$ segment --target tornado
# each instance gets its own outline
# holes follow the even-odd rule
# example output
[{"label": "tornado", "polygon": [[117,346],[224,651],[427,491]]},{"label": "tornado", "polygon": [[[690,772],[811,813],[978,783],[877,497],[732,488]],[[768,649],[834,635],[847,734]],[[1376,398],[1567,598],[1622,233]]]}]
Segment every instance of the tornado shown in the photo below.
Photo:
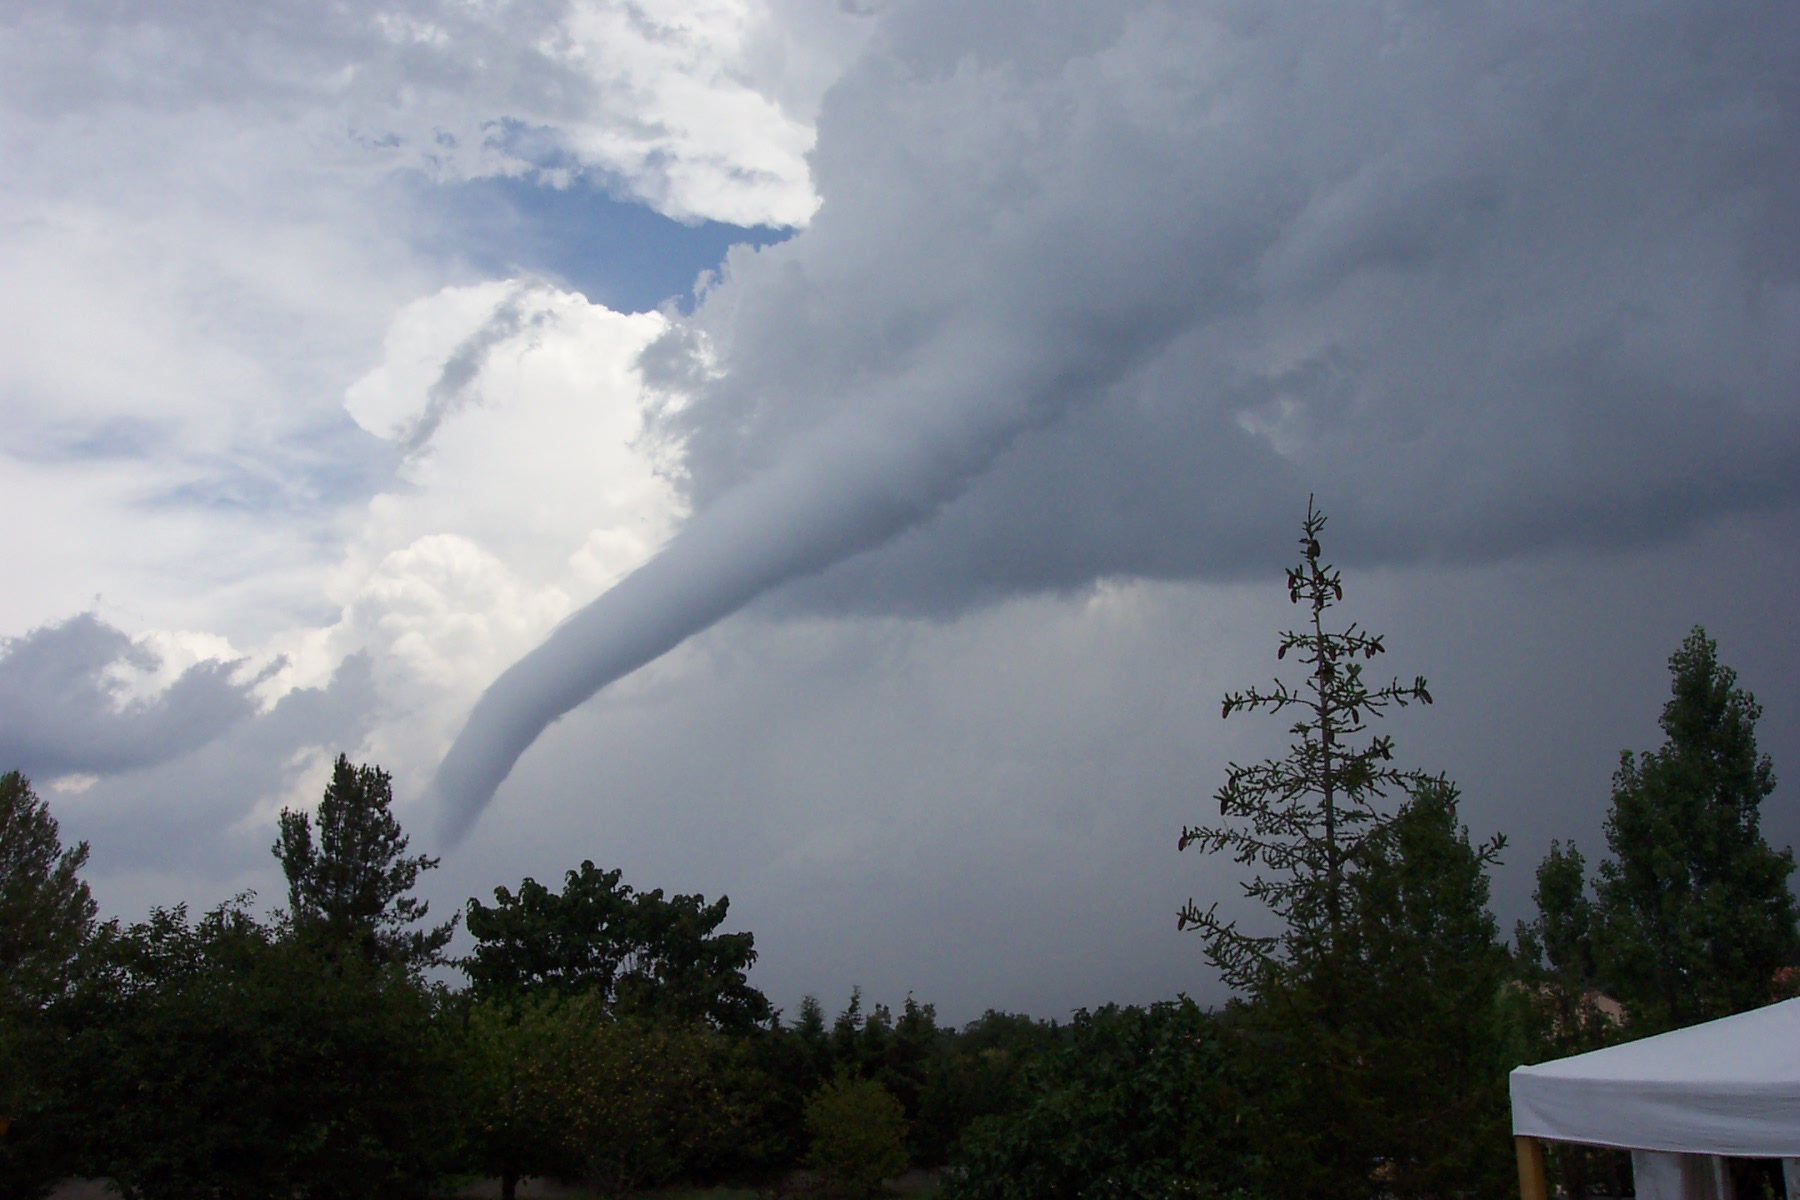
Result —
[{"label": "tornado", "polygon": [[[795,443],[781,461],[699,511],[651,560],[558,626],[544,642],[503,673],[481,696],[437,772],[434,783],[447,843],[454,846],[468,833],[521,756],[549,725],[592,696],[782,584],[816,573],[860,551],[879,545],[931,515],[985,469],[1021,431],[1056,415],[1070,390],[1017,369],[986,374],[1009,384],[988,395],[970,393],[970,365],[966,358],[956,380],[915,378],[846,409]],[[992,358],[992,346],[970,353],[976,360]]]}]

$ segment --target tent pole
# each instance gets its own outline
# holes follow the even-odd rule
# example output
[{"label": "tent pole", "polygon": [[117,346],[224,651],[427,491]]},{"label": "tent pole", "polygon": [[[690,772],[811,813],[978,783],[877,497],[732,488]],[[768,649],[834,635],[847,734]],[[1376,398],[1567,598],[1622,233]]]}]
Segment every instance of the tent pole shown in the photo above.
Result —
[{"label": "tent pole", "polygon": [[1537,1138],[1523,1135],[1515,1137],[1521,1200],[1548,1200],[1547,1180],[1543,1145]]}]

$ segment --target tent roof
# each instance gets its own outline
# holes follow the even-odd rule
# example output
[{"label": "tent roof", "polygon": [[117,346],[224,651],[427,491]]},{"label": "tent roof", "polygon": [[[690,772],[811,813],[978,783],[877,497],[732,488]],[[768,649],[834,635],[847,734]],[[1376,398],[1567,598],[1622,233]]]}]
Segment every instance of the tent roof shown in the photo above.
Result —
[{"label": "tent roof", "polygon": [[1553,1140],[1649,1150],[1773,1157],[1800,1156],[1800,998],[1676,1031],[1512,1071],[1510,1080],[1514,1133]]}]

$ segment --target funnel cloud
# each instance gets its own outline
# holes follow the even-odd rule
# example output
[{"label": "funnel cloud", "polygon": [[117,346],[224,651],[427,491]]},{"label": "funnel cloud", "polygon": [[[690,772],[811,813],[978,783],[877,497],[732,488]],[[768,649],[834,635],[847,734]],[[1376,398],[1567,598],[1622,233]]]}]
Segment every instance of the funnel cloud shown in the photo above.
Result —
[{"label": "funnel cloud", "polygon": [[1800,109],[1780,48],[1800,32],[1791,4],[1594,6],[1581,10],[1333,4],[1254,12],[1229,5],[1030,6],[1031,32],[925,2],[888,7],[863,54],[825,98],[810,164],[823,205],[807,228],[780,245],[736,248],[642,368],[682,400],[658,430],[680,445],[691,518],[654,559],[570,619],[483,695],[435,779],[451,835],[464,834],[535,737],[585,698],[760,597],[773,613],[951,615],[999,598],[1086,588],[1108,579],[1226,579],[1273,568],[1289,515],[1316,492],[1331,512],[1344,564],[1486,563],[1573,547],[1612,549],[1657,543],[1734,514],[1785,511],[1800,497],[1800,413],[1792,403],[1800,303],[1800,179],[1788,167]]},{"label": "funnel cloud", "polygon": [[599,691],[783,583],[813,575],[926,519],[991,463],[1021,431],[1052,418],[1083,390],[991,363],[986,374],[1014,385],[996,394],[972,396],[973,380],[905,380],[880,404],[815,430],[782,464],[720,497],[670,540],[658,555],[559,626],[545,642],[509,669],[483,694],[438,771],[434,787],[444,805],[444,833],[453,844],[466,834],[521,755],[551,723]]}]

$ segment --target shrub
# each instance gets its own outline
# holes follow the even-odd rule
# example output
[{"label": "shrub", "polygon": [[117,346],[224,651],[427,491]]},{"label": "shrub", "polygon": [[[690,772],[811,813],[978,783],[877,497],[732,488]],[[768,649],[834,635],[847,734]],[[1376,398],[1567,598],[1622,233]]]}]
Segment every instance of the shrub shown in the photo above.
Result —
[{"label": "shrub", "polygon": [[805,1120],[812,1139],[811,1164],[837,1188],[852,1196],[864,1197],[877,1194],[884,1179],[902,1173],[908,1164],[905,1151],[906,1121],[902,1104],[878,1082],[862,1079],[840,1078],[824,1086],[807,1104]]}]

